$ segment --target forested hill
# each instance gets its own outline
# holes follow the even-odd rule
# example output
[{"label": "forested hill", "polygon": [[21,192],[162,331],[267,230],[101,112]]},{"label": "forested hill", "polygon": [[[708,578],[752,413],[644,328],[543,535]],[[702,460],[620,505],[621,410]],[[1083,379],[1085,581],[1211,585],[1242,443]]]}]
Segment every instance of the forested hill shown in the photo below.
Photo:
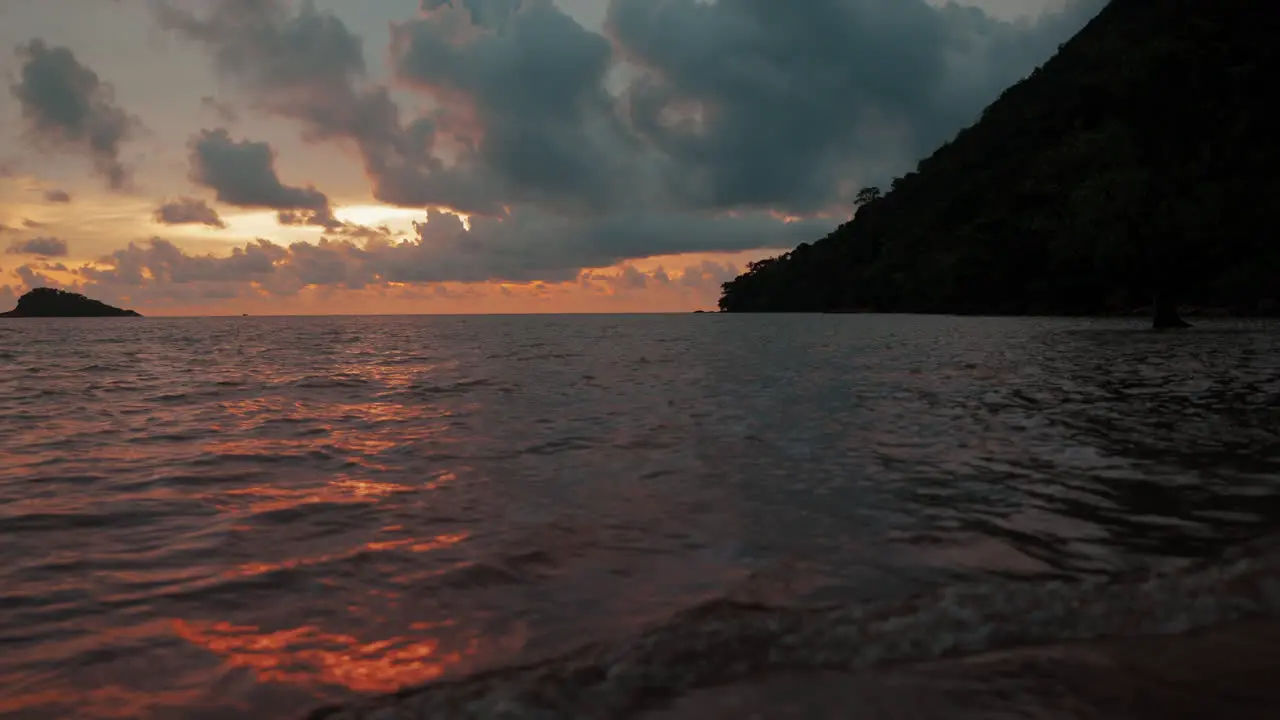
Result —
[{"label": "forested hill", "polygon": [[888,188],[864,190],[855,218],[818,242],[752,265],[748,272],[723,286],[722,311],[813,311],[846,310],[1011,314],[1103,314],[1150,305],[1153,295],[1244,314],[1275,314],[1280,296],[1280,133],[1276,108],[1280,15],[1272,3],[1259,0],[1114,0],[1049,61],[986,108],[980,120]]}]

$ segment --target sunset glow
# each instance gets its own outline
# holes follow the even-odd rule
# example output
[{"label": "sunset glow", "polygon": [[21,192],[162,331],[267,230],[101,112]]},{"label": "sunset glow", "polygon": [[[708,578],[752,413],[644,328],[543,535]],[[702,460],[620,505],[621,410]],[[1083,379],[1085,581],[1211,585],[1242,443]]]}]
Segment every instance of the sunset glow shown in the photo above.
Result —
[{"label": "sunset glow", "polygon": [[[619,124],[628,96],[626,84],[645,76],[646,64],[626,51],[611,57],[602,13],[578,0],[519,11],[512,19],[563,33],[548,46],[587,46],[604,72],[565,80],[600,84],[556,90],[534,50],[450,4],[399,18],[382,6],[358,13],[331,3],[302,6],[283,0],[262,0],[263,12],[242,25],[228,24],[217,3],[127,1],[89,7],[67,0],[17,0],[4,6],[0,41],[19,50],[0,59],[0,69],[12,78],[9,133],[0,134],[0,307],[37,286],[61,287],[150,315],[675,312],[715,308],[721,284],[743,270],[747,263],[823,234],[848,213],[844,190],[793,210],[788,191],[711,200],[719,191],[684,184],[716,173],[677,156],[638,125]],[[271,57],[277,50],[247,45],[320,21],[332,23],[334,48],[311,48],[335,63],[323,67],[301,58],[305,72],[272,76],[276,69],[226,62],[228,56]],[[728,119],[711,98],[676,98],[652,110],[654,123],[704,138]],[[514,43],[486,78],[448,77],[417,59],[441,52],[462,67],[488,42]],[[375,48],[369,27],[394,27],[389,48]],[[151,47],[147,54],[119,51],[121,47]],[[72,14],[84,22],[57,23]]]},{"label": "sunset glow", "polygon": [[[662,27],[770,27],[753,6],[645,3],[634,0],[555,0],[545,3],[497,3],[482,12],[469,3],[304,3],[287,0],[116,0],[7,0],[0,12],[0,69],[9,79],[0,142],[0,310],[34,287],[56,286],[150,315],[242,315],[668,312],[716,309],[722,284],[757,260],[823,237],[849,218],[857,191],[908,171],[923,152],[961,121],[1027,71],[1088,17],[1093,0],[966,0],[983,12],[972,14],[929,0],[894,21],[856,3],[837,14],[847,49],[829,58],[820,44],[781,54],[722,34],[667,36]],[[925,61],[881,62],[873,73],[857,49],[868,43],[931,52]],[[792,104],[820,101],[832,107],[794,110]]]},{"label": "sunset glow", "polygon": [[[335,210],[335,216],[343,222],[371,228],[386,227],[397,233],[411,234],[413,230],[413,223],[426,221],[426,212],[423,210],[378,204],[367,204],[363,205],[352,205],[340,207]],[[451,212],[459,217],[466,226],[469,222],[469,217],[464,214]]]}]

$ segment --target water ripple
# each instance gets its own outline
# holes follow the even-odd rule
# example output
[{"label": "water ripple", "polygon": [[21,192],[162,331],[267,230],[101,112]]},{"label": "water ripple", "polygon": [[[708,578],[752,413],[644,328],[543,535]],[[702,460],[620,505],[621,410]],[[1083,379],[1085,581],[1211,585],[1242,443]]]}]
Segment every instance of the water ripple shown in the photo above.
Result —
[{"label": "water ripple", "polygon": [[[239,318],[106,323],[71,320],[5,325],[0,374],[0,715],[17,718],[295,717],[308,708],[561,655],[590,642],[632,638],[640,627],[685,627],[681,612],[751,591],[782,603],[886,603],[954,584],[1011,584],[1036,599],[1049,582],[1108,582],[1119,574],[1168,568],[1276,529],[1280,507],[1280,326],[1214,323],[1176,336],[1130,329],[1124,323],[843,316],[779,318],[700,317],[562,318]],[[780,568],[803,568],[763,590],[759,578]]]}]

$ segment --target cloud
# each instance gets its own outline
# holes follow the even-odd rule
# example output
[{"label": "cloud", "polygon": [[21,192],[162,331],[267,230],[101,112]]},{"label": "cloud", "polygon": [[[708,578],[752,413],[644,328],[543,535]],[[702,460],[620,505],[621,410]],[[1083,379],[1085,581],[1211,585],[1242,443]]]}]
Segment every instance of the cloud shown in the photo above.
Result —
[{"label": "cloud", "polygon": [[190,180],[215,191],[217,201],[237,207],[275,209],[282,224],[308,224],[328,227],[337,225],[327,196],[312,186],[298,187],[283,185],[275,171],[275,153],[268,143],[232,139],[226,129],[204,130],[189,141]]},{"label": "cloud", "polygon": [[60,150],[84,153],[91,158],[96,173],[107,181],[109,188],[122,189],[129,183],[129,173],[120,157],[122,144],[132,138],[140,126],[139,122],[116,103],[111,86],[101,81],[94,71],[80,63],[68,48],[48,46],[43,40],[34,39],[18,48],[17,53],[22,62],[20,81],[11,87],[11,93],[19,101],[28,132],[39,142]]},{"label": "cloud", "polygon": [[14,273],[20,280],[22,285],[29,289],[41,287],[63,288],[70,289],[67,285],[45,274],[40,271],[55,268],[31,264],[25,264],[14,269]]},{"label": "cloud", "polygon": [[[168,0],[155,0],[156,21],[163,28],[204,46],[210,52],[217,75],[235,85],[257,111],[301,122],[307,138],[317,141],[344,140],[354,143],[377,190],[383,177],[427,177],[439,164],[430,153],[435,129],[428,119],[402,123],[400,109],[385,88],[367,82],[362,40],[334,15],[317,10],[312,2],[303,2],[295,13],[292,3],[282,0],[210,0],[197,6],[206,12],[198,13]],[[440,183],[437,187],[451,206],[466,207],[466,190],[459,184]]]},{"label": "cloud", "polygon": [[556,281],[574,278],[581,267],[607,267],[624,260],[662,254],[729,251],[794,244],[817,233],[824,224],[820,221],[785,224],[765,214],[726,217],[646,214],[612,214],[584,220],[522,208],[503,218],[473,217],[469,233],[455,216],[432,212],[429,222],[418,225],[418,238],[397,244],[373,247],[356,256],[370,274],[392,282]]},{"label": "cloud", "polygon": [[706,260],[683,267],[672,273],[662,266],[645,272],[630,264],[624,264],[620,268],[608,270],[585,270],[579,275],[578,282],[583,286],[601,293],[614,295],[672,286],[699,293],[714,293],[719,290],[722,283],[736,276],[744,269],[733,263]]},{"label": "cloud", "polygon": [[[200,15],[166,0],[154,4],[157,21],[161,27],[206,45],[212,51],[215,68],[220,75],[236,80],[253,93],[259,103],[270,106],[274,99],[288,105],[308,99],[297,96],[312,91],[314,95],[341,94],[351,79],[365,73],[362,41],[335,16],[317,11],[313,2],[304,2],[296,14],[287,0],[214,0],[198,3],[208,14]],[[271,97],[274,92],[291,93],[293,97]]]},{"label": "cloud", "polygon": [[59,238],[42,236],[20,241],[13,241],[5,252],[11,255],[32,255],[44,257],[66,257],[69,251],[67,243]]},{"label": "cloud", "polygon": [[456,0],[421,0],[420,9],[426,15],[445,7],[455,8],[465,13],[473,26],[503,29],[508,21],[522,5],[522,0]]},{"label": "cloud", "polygon": [[274,263],[288,257],[287,249],[265,240],[259,240],[233,250],[229,256],[216,257],[212,255],[189,255],[169,241],[161,238],[153,238],[145,243],[134,243],[99,260],[98,267],[81,268],[79,273],[94,283],[139,287],[149,283],[165,285],[178,285],[202,282],[226,282],[247,283],[272,275],[275,271]]},{"label": "cloud", "polygon": [[730,264],[707,260],[697,265],[686,268],[679,279],[682,284],[692,287],[709,286],[717,289],[725,282],[737,276],[743,269]]},{"label": "cloud", "polygon": [[[160,25],[208,47],[218,75],[235,83],[259,111],[301,122],[309,140],[348,140],[358,149],[377,200],[404,206],[443,206],[471,213],[500,214],[508,204],[537,201],[577,208],[599,206],[605,197],[626,184],[624,165],[633,159],[611,145],[627,140],[601,84],[611,58],[607,39],[584,30],[549,2],[471,2],[468,9],[423,6],[429,17],[420,23],[402,23],[395,29],[402,78],[427,90],[431,83],[445,100],[434,112],[407,120],[385,87],[368,82],[361,40],[338,18],[305,3],[295,12],[281,0],[216,0],[201,15],[164,1],[156,6]],[[514,42],[489,42],[450,49],[459,33],[469,33],[473,8],[482,23],[510,18]],[[553,87],[543,87],[542,77],[570,73]],[[476,111],[483,112],[487,124],[466,128]],[[433,57],[449,66],[436,74],[428,65]]]},{"label": "cloud", "polygon": [[[1032,70],[1100,8],[1104,0],[1077,0],[1064,12],[1016,22],[1002,21],[971,7],[914,0],[814,0],[797,4],[754,0],[610,0],[604,33],[585,28],[550,0],[421,0],[419,17],[391,25],[390,59],[395,81],[424,100],[419,116],[398,105],[389,89],[370,80],[361,39],[335,14],[282,0],[212,0],[199,4],[158,0],[159,25],[205,47],[216,71],[257,112],[297,122],[308,141],[344,143],[358,151],[376,199],[406,207],[450,207],[472,215],[472,234],[433,230],[405,244],[357,245],[354,238],[290,252],[283,264],[347,282],[565,279],[578,269],[661,253],[776,248],[819,237],[846,214],[859,187],[887,181],[969,122],[1005,87]],[[264,189],[275,177],[268,149],[254,154]],[[240,181],[220,183],[229,196],[248,187]],[[799,223],[782,223],[769,214],[809,218]]]},{"label": "cloud", "polygon": [[[1041,61],[1103,2],[1080,0],[1068,14],[1052,14],[1037,22],[1010,23],[952,3],[937,8],[922,0],[816,0],[797,5],[738,0],[709,3],[692,0],[610,0],[606,37],[583,27],[549,0],[422,0],[422,18],[393,24],[391,53],[396,77],[432,99],[435,111],[407,122],[385,89],[367,82],[362,42],[339,18],[305,3],[295,12],[281,0],[217,0],[203,16],[161,4],[160,24],[208,46],[219,74],[238,83],[262,111],[301,121],[312,139],[350,139],[359,147],[378,199],[406,206],[443,206],[494,216],[510,205],[530,203],[562,213],[590,214],[654,205],[702,210],[764,207],[806,214],[847,204],[859,186],[884,180],[970,121],[998,92]],[[610,91],[610,73],[622,66],[630,76],[621,93]]]},{"label": "cloud", "polygon": [[[511,283],[570,282],[577,280],[585,267],[608,267],[630,259],[693,248],[705,252],[732,251],[763,246],[775,241],[785,246],[817,234],[822,223],[785,223],[765,214],[726,218],[706,217],[697,225],[684,215],[607,217],[587,224],[549,214],[530,211],[501,218],[473,217],[470,232],[456,215],[431,211],[411,238],[398,240],[383,232],[348,233],[349,227],[314,244],[300,242],[285,246],[261,238],[224,256],[188,254],[169,241],[159,238],[132,244],[76,271],[85,282],[109,295],[129,295],[128,288],[144,288],[153,293],[191,292],[167,286],[216,283],[220,292],[258,292],[288,297],[308,288],[361,290],[369,287],[498,281]],[[643,283],[669,283],[654,273],[642,278],[626,271],[614,281],[634,288]],[[721,267],[713,263],[686,276],[686,283],[705,284]]]},{"label": "cloud", "polygon": [[210,96],[205,96],[201,98],[201,104],[202,108],[211,111],[220,122],[224,124],[233,124],[239,121],[239,114],[233,106]]},{"label": "cloud", "polygon": [[649,170],[663,159],[648,154],[617,111],[617,99],[605,86],[614,59],[609,39],[588,30],[548,0],[526,0],[522,3],[467,2],[464,7],[445,2],[423,2],[424,18],[393,25],[391,50],[397,78],[431,97],[443,110],[437,114],[437,126],[464,140],[469,147],[446,172],[415,176],[406,174],[378,178],[383,199],[409,204],[439,203],[439,178],[461,177],[482,188],[487,197],[471,199],[474,207],[530,203],[564,212],[590,214],[655,200]]},{"label": "cloud", "polygon": [[54,203],[70,203],[72,199],[69,193],[60,189],[50,189],[43,194],[46,201]]},{"label": "cloud", "polygon": [[225,228],[226,226],[216,211],[203,200],[189,197],[182,197],[165,202],[156,209],[152,218],[158,223],[166,225],[199,224],[216,228]]},{"label": "cloud", "polygon": [[[611,0],[606,27],[624,57],[641,71],[626,91],[627,113],[633,128],[674,163],[667,179],[674,196],[700,207],[771,206],[791,212],[809,212],[836,202],[847,203],[859,186],[886,179],[976,119],[980,109],[1028,71],[1080,26],[1048,20],[1036,24],[1000,22],[976,9],[952,4],[936,7],[921,0],[810,0],[800,3],[723,0],[714,4],[690,0]],[[1080,5],[1097,11],[1103,0],[1088,0]]]}]

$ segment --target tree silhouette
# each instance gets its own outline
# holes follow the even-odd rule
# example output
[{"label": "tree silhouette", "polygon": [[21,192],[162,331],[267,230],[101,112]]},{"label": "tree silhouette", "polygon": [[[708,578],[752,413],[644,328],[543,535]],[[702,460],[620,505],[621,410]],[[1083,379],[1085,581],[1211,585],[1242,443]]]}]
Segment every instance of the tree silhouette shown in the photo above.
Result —
[{"label": "tree silhouette", "polygon": [[880,188],[875,186],[871,186],[861,189],[857,194],[854,203],[856,207],[861,207],[879,200],[882,196]]}]

